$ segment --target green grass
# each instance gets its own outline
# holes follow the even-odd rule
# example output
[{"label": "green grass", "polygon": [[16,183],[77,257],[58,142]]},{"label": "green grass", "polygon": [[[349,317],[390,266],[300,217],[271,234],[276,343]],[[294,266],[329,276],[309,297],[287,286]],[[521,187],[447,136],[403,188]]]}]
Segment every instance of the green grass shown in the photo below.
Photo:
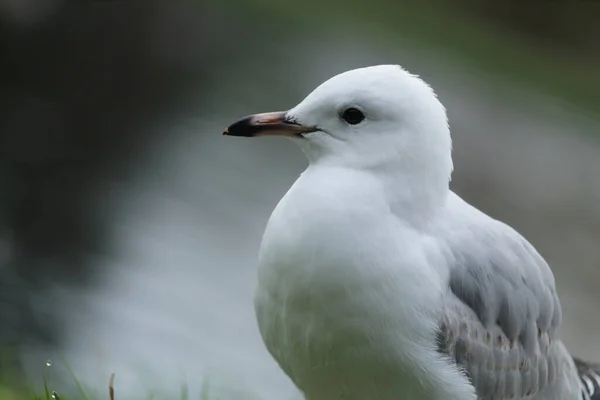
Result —
[{"label": "green grass", "polygon": [[[50,377],[50,371],[53,364],[49,359],[43,367],[43,376],[42,389],[33,389],[27,385],[23,384],[23,378],[16,378],[14,374],[10,379],[4,378],[0,383],[0,400],[72,400],[76,399],[81,400],[91,400],[91,398],[81,384],[67,360],[63,360],[65,366],[77,388],[77,393],[69,397],[61,395],[59,390],[53,387]],[[107,384],[106,399],[115,400],[115,395],[114,382],[115,376],[113,373],[107,383]]]},{"label": "green grass", "polygon": [[[77,388],[76,392],[69,396],[61,394],[60,388],[54,387],[50,374],[53,363],[49,360],[43,368],[43,376],[42,389],[33,389],[22,383],[22,379],[6,379],[0,380],[0,400],[111,400],[120,400],[118,394],[118,389],[115,385],[117,376],[113,373],[107,380],[106,390],[104,394],[91,395],[92,392],[85,389],[78,379],[74,371],[67,360],[62,360],[65,366]],[[208,379],[204,379],[202,384],[200,396],[197,400],[210,400],[218,399],[218,396],[214,397],[210,391]],[[191,399],[187,385],[183,383],[177,400],[189,400]],[[152,393],[142,396],[141,394],[139,398],[145,398],[149,400],[156,400],[165,398]],[[144,390],[142,387],[141,391],[143,394]],[[168,399],[173,400],[173,396]]]}]

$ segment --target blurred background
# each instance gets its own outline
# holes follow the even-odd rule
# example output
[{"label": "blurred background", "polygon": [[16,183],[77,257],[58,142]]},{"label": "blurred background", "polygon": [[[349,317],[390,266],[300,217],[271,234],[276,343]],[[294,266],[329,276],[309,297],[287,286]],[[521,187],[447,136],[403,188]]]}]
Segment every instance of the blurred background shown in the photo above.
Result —
[{"label": "blurred background", "polygon": [[[291,3],[277,0],[144,0],[136,1],[0,0],[0,317],[1,375],[18,371],[39,384],[46,360],[66,357],[84,385],[104,391],[111,371],[117,374],[117,392],[124,398],[142,398],[149,392],[172,394],[187,380],[191,393],[197,393],[205,381],[225,399],[298,399],[297,392],[265,351],[256,328],[252,303],[259,239],[271,210],[307,163],[294,145],[284,140],[240,140],[221,137],[222,129],[245,114],[290,108],[321,82],[344,70],[380,63],[398,63],[431,83],[448,109],[455,146],[454,190],[487,213],[514,226],[538,248],[554,269],[564,311],[563,337],[574,354],[599,361],[600,200],[600,1],[443,0],[404,1],[300,0]],[[50,373],[53,384],[64,379],[59,366]]]}]

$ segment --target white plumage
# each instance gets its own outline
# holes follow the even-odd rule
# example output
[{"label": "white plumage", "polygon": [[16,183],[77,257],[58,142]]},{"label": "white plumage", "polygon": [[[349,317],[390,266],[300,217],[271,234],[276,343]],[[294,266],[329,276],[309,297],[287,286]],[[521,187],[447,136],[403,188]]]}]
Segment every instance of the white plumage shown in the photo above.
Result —
[{"label": "white plumage", "polygon": [[277,205],[266,227],[259,257],[259,284],[254,298],[259,328],[268,350],[309,400],[422,399],[448,400],[501,399],[580,400],[582,387],[573,361],[557,335],[562,315],[551,270],[534,248],[514,230],[475,209],[448,189],[452,171],[451,140],[445,110],[430,87],[419,78],[392,64],[348,71],[325,82],[289,112],[250,117],[230,127],[226,134],[241,136],[285,133],[298,143],[310,161],[307,168]]}]

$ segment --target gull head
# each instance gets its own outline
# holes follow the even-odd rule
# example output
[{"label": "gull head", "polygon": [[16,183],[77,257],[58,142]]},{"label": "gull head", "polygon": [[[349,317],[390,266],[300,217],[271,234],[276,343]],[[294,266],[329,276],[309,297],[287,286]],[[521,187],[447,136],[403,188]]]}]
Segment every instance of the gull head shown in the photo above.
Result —
[{"label": "gull head", "polygon": [[287,137],[298,143],[312,164],[323,164],[332,166],[424,174],[424,178],[439,178],[447,183],[452,170],[451,141],[445,109],[430,86],[417,76],[409,73],[398,65],[380,65],[347,71],[331,78],[319,86],[302,101],[291,110],[250,115],[236,122],[227,128],[224,135],[250,137],[274,135]]}]

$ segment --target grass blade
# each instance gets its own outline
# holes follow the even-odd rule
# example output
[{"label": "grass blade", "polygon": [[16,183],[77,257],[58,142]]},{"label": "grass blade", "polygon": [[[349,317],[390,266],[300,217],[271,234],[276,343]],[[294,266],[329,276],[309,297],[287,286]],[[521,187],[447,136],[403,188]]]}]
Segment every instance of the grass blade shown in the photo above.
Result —
[{"label": "grass blade", "polygon": [[80,382],[77,378],[72,368],[66,359],[66,358],[63,357],[63,361],[67,369],[72,377],[78,388],[84,400],[89,400]]},{"label": "grass blade", "polygon": [[48,381],[47,372],[50,367],[51,367],[53,361],[49,360],[45,364],[43,372],[44,385],[45,399],[46,400],[51,400],[51,397],[47,382]]},{"label": "grass blade", "polygon": [[203,400],[209,400],[210,391],[209,388],[209,380],[207,376],[205,376],[203,380],[201,391],[201,395],[200,399]]},{"label": "grass blade", "polygon": [[183,383],[180,391],[180,399],[183,400],[189,400],[189,391],[187,383]]},{"label": "grass blade", "polygon": [[114,400],[115,399],[114,394],[114,383],[115,373],[112,373],[109,380],[109,396],[110,400]]}]

